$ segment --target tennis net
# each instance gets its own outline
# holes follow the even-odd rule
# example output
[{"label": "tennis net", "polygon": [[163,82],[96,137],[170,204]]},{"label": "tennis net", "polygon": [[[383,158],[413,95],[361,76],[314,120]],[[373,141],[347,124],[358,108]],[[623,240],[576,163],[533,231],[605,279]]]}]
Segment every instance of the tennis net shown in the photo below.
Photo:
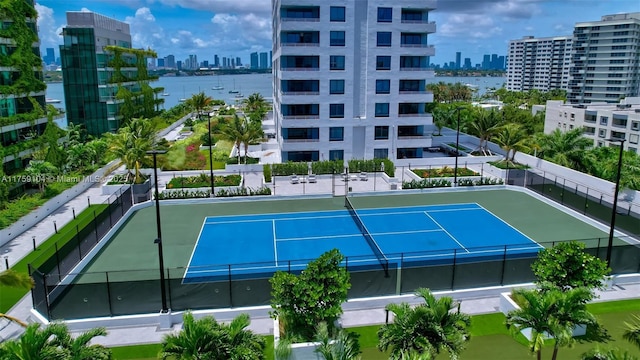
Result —
[{"label": "tennis net", "polygon": [[377,243],[373,238],[361,219],[355,210],[351,202],[347,196],[345,196],[345,206],[367,242],[370,247],[380,263],[387,276],[388,274],[388,260],[382,251]]}]

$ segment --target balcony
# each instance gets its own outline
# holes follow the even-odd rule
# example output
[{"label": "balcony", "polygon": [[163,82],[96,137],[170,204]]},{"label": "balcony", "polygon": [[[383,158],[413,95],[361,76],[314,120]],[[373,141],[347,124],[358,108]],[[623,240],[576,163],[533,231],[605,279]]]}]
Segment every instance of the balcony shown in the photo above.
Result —
[{"label": "balcony", "polygon": [[298,18],[290,17],[284,18],[285,17],[281,18],[282,23],[283,22],[318,22],[321,20],[318,18]]},{"label": "balcony", "polygon": [[319,139],[315,138],[316,139],[313,138],[309,139],[283,139],[283,142],[286,143],[312,143],[319,142]]},{"label": "balcony", "polygon": [[314,71],[318,71],[320,70],[319,67],[281,67],[281,71],[301,71],[305,72]]},{"label": "balcony", "polygon": [[319,115],[284,115],[282,116],[283,120],[314,120],[319,119]]},{"label": "balcony", "polygon": [[313,43],[284,43],[284,42],[280,44],[284,47],[319,47],[319,42]]},{"label": "balcony", "polygon": [[428,113],[406,113],[402,114],[398,114],[398,117],[428,117],[432,114]]},{"label": "balcony", "polygon": [[423,90],[399,90],[399,94],[427,94],[428,92],[429,91]]},{"label": "balcony", "polygon": [[318,91],[281,91],[281,96],[284,95],[298,96],[311,95],[318,95],[321,93]]}]

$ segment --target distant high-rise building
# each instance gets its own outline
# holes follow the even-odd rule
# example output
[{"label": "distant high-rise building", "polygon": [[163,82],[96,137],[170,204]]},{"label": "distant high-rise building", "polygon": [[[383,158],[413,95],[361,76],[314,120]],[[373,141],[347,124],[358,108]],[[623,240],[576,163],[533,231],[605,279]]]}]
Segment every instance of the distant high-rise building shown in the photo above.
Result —
[{"label": "distant high-rise building", "polygon": [[204,60],[201,64],[201,68],[209,68],[209,64],[208,60]]},{"label": "distant high-rise building", "polygon": [[640,37],[640,12],[601,16],[601,21],[582,22],[576,23],[573,35],[573,46],[570,71],[572,77],[569,83],[567,98],[569,103],[617,102],[622,98],[640,96],[640,71],[638,45]]},{"label": "distant high-rise building", "polygon": [[526,36],[522,39],[509,41],[506,89],[513,91],[527,91],[533,89],[544,91],[555,89],[567,89],[569,82],[569,67],[571,56],[572,36],[537,38]]},{"label": "distant high-rise building", "polygon": [[231,68],[235,68],[236,67],[235,60],[234,58],[230,58],[231,64],[230,66]]},{"label": "distant high-rise building", "polygon": [[241,59],[240,57],[236,57],[236,66],[241,67],[242,65]]},{"label": "distant high-rise building", "polygon": [[220,66],[220,60],[218,55],[214,55],[214,64],[213,66],[217,68],[221,67]]},{"label": "distant high-rise building", "polygon": [[461,69],[461,52],[456,52],[455,67],[455,69]]},{"label": "distant high-rise building", "polygon": [[463,68],[466,69],[470,69],[472,68],[471,64],[471,60],[470,58],[466,58],[465,57],[464,62]]},{"label": "distant high-rise building", "polygon": [[259,56],[258,52],[254,52],[250,54],[250,68],[253,69],[258,69],[259,67]]},{"label": "distant high-rise building", "polygon": [[227,68],[228,66],[228,59],[225,57],[223,57],[223,68]]},{"label": "distant high-rise building", "polygon": [[259,56],[260,64],[259,63],[259,68],[264,69],[269,68],[270,66],[268,63],[268,53],[266,52],[261,52]]},{"label": "distant high-rise building", "polygon": [[43,59],[46,65],[48,65],[55,64],[56,59],[55,57],[54,48],[46,48],[46,55]]},{"label": "distant high-rise building", "polygon": [[484,56],[483,54],[482,70],[489,70],[491,67],[490,59],[490,55],[489,54],[485,54]]},{"label": "distant high-rise building", "polygon": [[178,60],[177,62],[176,60],[176,66],[177,70],[182,70],[183,66],[182,61]]},{"label": "distant high-rise building", "polygon": [[[433,72],[428,66],[428,57],[434,55],[435,49],[426,45],[428,36],[435,32],[435,24],[428,22],[430,11],[436,8],[436,0],[353,1],[335,0],[273,0],[273,100],[273,113],[282,161],[303,161],[387,158],[391,160],[421,158],[432,143],[432,118],[425,105],[433,101],[433,95],[425,90],[427,79],[433,77]],[[269,68],[267,52],[259,54],[259,66]]]},{"label": "distant high-rise building", "polygon": [[175,57],[174,55],[169,55],[165,57],[165,66],[168,68],[174,69],[176,68],[176,64]]},{"label": "distant high-rise building", "polygon": [[165,59],[163,58],[158,58],[157,61],[157,67],[160,68],[164,68],[165,66]]},{"label": "distant high-rise building", "polygon": [[[67,24],[62,30],[64,42],[60,47],[67,120],[71,123],[84,126],[88,133],[95,136],[103,133],[116,131],[121,125],[123,118],[120,112],[123,102],[114,98],[122,87],[134,93],[141,92],[141,86],[151,82],[146,74],[138,73],[147,69],[137,68],[137,51],[144,51],[132,49],[132,42],[129,24],[95,13],[86,11],[66,12]],[[118,52],[119,59],[127,69],[126,75],[108,65],[117,55],[106,46],[106,44],[119,47],[122,51]],[[134,103],[136,111],[132,116],[142,116],[143,108]],[[148,58],[153,57],[147,52]]]}]

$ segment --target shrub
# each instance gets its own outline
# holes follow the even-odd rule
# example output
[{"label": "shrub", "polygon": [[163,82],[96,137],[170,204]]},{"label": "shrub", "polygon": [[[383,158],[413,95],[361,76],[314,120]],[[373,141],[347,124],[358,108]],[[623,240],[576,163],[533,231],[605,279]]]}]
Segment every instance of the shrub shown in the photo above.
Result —
[{"label": "shrub", "polygon": [[264,165],[263,166],[263,171],[264,179],[266,183],[270,183],[272,181],[271,166],[272,165],[266,164]]},{"label": "shrub", "polygon": [[271,195],[271,189],[264,187],[259,188],[255,189],[248,187],[243,187],[239,188],[225,189],[221,189],[216,192],[216,197],[227,197],[246,196],[269,195]]},{"label": "shrub", "polygon": [[407,182],[402,182],[402,189],[417,189],[428,188],[447,187],[451,187],[451,181],[444,179],[425,179],[421,180],[414,180]]}]

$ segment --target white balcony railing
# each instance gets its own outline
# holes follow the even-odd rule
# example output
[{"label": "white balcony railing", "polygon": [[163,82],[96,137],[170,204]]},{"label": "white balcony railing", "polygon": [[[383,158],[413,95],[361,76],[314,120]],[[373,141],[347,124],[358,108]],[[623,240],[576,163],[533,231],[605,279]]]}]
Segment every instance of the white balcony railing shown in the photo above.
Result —
[{"label": "white balcony railing", "polygon": [[283,120],[310,120],[319,119],[319,115],[285,115],[284,117],[283,115]]},{"label": "white balcony railing", "polygon": [[319,43],[281,43],[282,46],[289,47],[319,47]]},{"label": "white balcony railing", "polygon": [[319,142],[319,139],[283,139],[283,142],[286,143],[306,143],[315,142]]},{"label": "white balcony railing", "polygon": [[408,114],[399,114],[398,117],[427,117],[431,115],[430,113],[412,113]]},{"label": "white balcony railing", "polygon": [[283,71],[318,71],[320,70],[319,67],[314,68],[300,67],[284,67],[280,69]]},{"label": "white balcony railing", "polygon": [[318,91],[283,91],[282,90],[281,95],[290,95],[294,96],[303,95],[318,95],[321,93]]}]

